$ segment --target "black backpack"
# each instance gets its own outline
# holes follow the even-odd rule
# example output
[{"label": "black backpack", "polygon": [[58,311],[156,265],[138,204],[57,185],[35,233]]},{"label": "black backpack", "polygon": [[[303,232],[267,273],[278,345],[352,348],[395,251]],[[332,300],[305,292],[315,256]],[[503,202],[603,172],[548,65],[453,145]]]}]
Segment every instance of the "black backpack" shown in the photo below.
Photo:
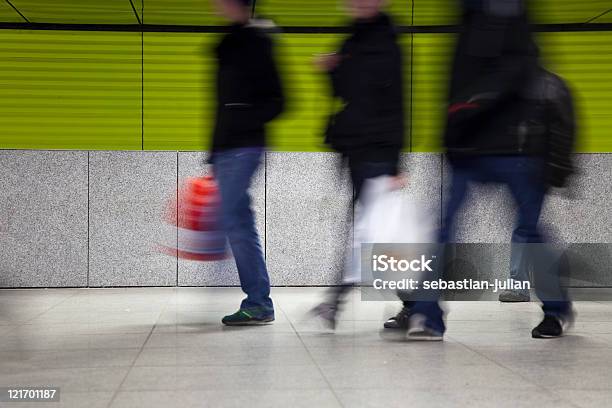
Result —
[{"label": "black backpack", "polygon": [[572,155],[576,139],[576,125],[572,94],[564,81],[559,76],[538,67],[528,78],[518,92],[507,94],[495,91],[494,87],[490,87],[490,91],[484,93],[479,83],[474,84],[472,91],[468,90],[451,103],[447,118],[447,126],[445,134],[445,144],[448,155],[535,155],[543,157],[546,162],[545,177],[547,184],[556,187],[563,187],[574,170]]},{"label": "black backpack", "polygon": [[562,78],[544,69],[540,69],[535,80],[535,84],[532,88],[537,98],[545,107],[543,122],[546,132],[544,157],[546,161],[546,182],[553,187],[564,187],[567,183],[569,176],[575,172],[572,156],[575,147],[577,130],[573,98],[570,89]]}]

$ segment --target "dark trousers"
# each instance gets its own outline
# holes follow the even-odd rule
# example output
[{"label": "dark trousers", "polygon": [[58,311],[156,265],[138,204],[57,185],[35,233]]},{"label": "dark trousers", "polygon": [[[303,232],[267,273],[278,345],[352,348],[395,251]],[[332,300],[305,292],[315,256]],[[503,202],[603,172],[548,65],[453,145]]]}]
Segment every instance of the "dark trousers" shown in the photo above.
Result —
[{"label": "dark trousers", "polygon": [[[499,183],[507,186],[516,203],[518,210],[517,222],[512,238],[513,243],[521,244],[526,256],[530,258],[534,267],[534,279],[537,293],[543,303],[543,309],[546,314],[562,316],[570,312],[570,303],[565,292],[561,287],[557,263],[544,245],[532,245],[544,243],[544,239],[538,228],[538,223],[547,189],[543,181],[543,162],[540,158],[524,156],[480,156],[478,157],[451,160],[452,176],[449,198],[447,202],[439,238],[440,243],[445,244],[452,240],[455,217],[465,200],[470,183]],[[432,292],[425,295],[420,295],[418,301],[411,305],[411,313],[421,313],[428,317],[427,324],[434,329],[444,333],[443,313],[438,304],[439,293]],[[443,268],[439,267],[437,271],[441,272]]]}]

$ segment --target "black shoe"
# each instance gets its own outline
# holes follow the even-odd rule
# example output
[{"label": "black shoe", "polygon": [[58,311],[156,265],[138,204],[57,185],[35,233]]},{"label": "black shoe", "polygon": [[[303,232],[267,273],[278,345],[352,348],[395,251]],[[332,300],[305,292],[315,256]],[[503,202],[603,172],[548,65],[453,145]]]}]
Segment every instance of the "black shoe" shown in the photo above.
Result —
[{"label": "black shoe", "polygon": [[264,325],[272,323],[275,319],[274,314],[257,314],[253,311],[249,309],[240,309],[235,313],[231,315],[225,316],[222,320],[222,324],[229,326],[243,326]]},{"label": "black shoe", "polygon": [[565,317],[559,317],[552,315],[545,315],[543,321],[536,327],[532,331],[532,338],[555,338],[563,336],[565,331],[568,329],[571,324],[573,319],[572,315]]},{"label": "black shoe", "polygon": [[409,326],[409,314],[410,310],[408,307],[404,306],[397,315],[390,318],[384,323],[384,329],[400,329],[407,330]]}]

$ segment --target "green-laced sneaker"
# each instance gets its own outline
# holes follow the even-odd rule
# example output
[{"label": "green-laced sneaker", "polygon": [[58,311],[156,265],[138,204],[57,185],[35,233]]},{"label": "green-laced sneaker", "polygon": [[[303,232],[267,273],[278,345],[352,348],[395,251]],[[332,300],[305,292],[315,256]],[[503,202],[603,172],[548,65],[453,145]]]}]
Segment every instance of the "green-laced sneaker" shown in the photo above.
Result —
[{"label": "green-laced sneaker", "polygon": [[229,326],[240,326],[261,325],[270,324],[275,320],[274,313],[263,314],[258,312],[257,310],[245,309],[239,309],[236,313],[226,316],[222,319],[222,323]]}]

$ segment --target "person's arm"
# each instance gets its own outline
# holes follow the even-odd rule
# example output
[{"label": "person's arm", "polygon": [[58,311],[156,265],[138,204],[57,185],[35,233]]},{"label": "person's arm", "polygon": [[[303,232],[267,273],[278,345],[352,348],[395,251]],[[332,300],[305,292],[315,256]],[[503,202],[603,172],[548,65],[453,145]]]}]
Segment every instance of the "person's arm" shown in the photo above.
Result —
[{"label": "person's arm", "polygon": [[318,67],[329,75],[333,96],[339,98],[346,99],[348,93],[346,88],[352,84],[347,83],[346,66],[345,62],[347,49],[352,41],[350,37],[344,41],[337,52],[329,54],[319,55],[317,62]]},{"label": "person's arm", "polygon": [[277,68],[273,53],[272,42],[266,39],[262,44],[260,52],[262,53],[258,58],[258,65],[256,69],[257,74],[255,79],[257,82],[256,101],[253,108],[253,113],[261,122],[266,123],[274,119],[283,112],[285,104],[285,98],[280,76]]},{"label": "person's arm", "polygon": [[345,77],[342,72],[342,66],[341,68],[342,61],[342,57],[339,55],[335,55],[337,62],[333,68],[328,71],[331,83],[332,91],[333,96],[341,98],[347,94],[343,90],[343,80]]},{"label": "person's arm", "polygon": [[550,185],[556,187],[564,187],[569,176],[574,173],[574,167],[572,158],[572,154],[574,150],[576,130],[576,118],[575,109],[571,92],[560,78],[553,76],[549,76],[547,90],[549,94],[547,98],[549,102],[550,134],[548,143],[547,166],[547,180]]}]

